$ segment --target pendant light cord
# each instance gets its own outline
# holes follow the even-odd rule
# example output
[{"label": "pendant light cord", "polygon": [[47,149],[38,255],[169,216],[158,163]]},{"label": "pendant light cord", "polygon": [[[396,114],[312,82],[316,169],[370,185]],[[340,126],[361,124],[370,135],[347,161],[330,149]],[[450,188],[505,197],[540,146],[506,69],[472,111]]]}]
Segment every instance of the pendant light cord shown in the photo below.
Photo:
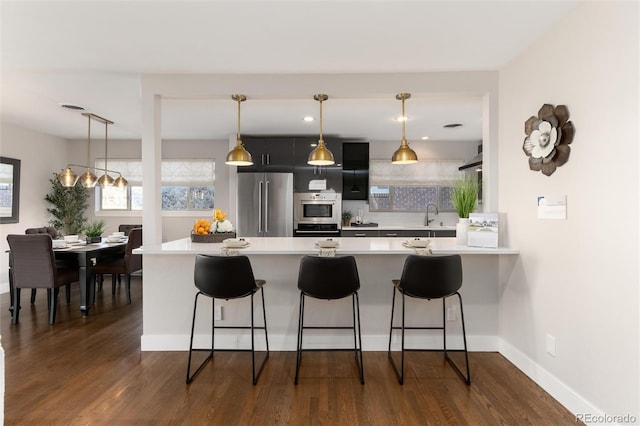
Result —
[{"label": "pendant light cord", "polygon": [[323,98],[321,97],[319,98],[320,108],[320,112],[319,116],[320,120],[320,126],[319,139],[319,143],[323,143],[323,135],[322,131],[323,125],[323,107],[322,109]]},{"label": "pendant light cord", "polygon": [[91,133],[91,116],[87,116],[88,118],[88,134],[87,139],[88,143],[87,158],[87,171],[89,174],[90,170],[90,153]]},{"label": "pendant light cord", "polygon": [[106,170],[108,167],[108,162],[107,164],[108,158],[108,124],[109,123],[105,122],[105,175],[107,174]]},{"label": "pendant light cord", "polygon": [[237,141],[240,141],[241,130],[240,125],[240,117],[241,103],[242,101],[240,97],[238,97],[237,102],[238,106],[237,107],[237,113],[238,117],[237,124],[238,122],[237,129]]},{"label": "pendant light cord", "polygon": [[402,142],[403,144],[406,140],[405,133],[405,128],[406,118],[407,120],[405,113],[405,98],[403,95],[402,100],[402,115],[401,119],[402,123]]}]

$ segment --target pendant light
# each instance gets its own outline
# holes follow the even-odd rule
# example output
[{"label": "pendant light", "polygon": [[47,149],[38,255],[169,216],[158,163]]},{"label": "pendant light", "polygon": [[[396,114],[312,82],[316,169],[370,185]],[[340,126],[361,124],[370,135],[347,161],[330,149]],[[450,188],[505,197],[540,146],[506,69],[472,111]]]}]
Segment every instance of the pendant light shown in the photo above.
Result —
[{"label": "pendant light", "polygon": [[108,164],[108,127],[109,121],[105,120],[104,122],[105,126],[105,155],[104,174],[99,178],[97,183],[103,188],[113,186],[114,182],[113,178],[107,174]]},{"label": "pendant light", "polygon": [[67,168],[57,175],[58,180],[63,187],[71,187],[75,186],[75,185],[78,180],[78,175],[74,173],[70,166],[67,166]]},{"label": "pendant light", "polygon": [[406,120],[405,111],[405,100],[410,98],[412,96],[408,93],[401,93],[396,95],[396,99],[403,101],[402,102],[402,139],[400,147],[395,151],[392,157],[392,164],[412,164],[417,162],[418,160],[416,153],[409,146],[406,139],[405,134],[405,124]]},{"label": "pendant light", "polygon": [[331,165],[335,163],[333,154],[330,150],[326,148],[325,143],[323,139],[322,128],[323,121],[322,108],[322,102],[327,100],[328,96],[325,94],[318,94],[314,96],[314,99],[320,102],[320,132],[319,137],[318,144],[311,152],[308,157],[307,163],[311,165],[324,166]]},{"label": "pendant light", "polygon": [[80,176],[79,181],[82,186],[86,188],[93,188],[96,184],[98,179],[91,171],[90,165],[90,154],[91,132],[91,115],[82,113],[82,115],[87,116],[88,120],[88,125],[87,148],[87,170],[84,174]]},{"label": "pendant light", "polygon": [[[107,169],[108,139],[108,125],[114,123],[104,118],[91,113],[81,113],[88,118],[87,157],[87,165],[73,164],[68,164],[66,169],[63,170],[57,177],[62,186],[67,187],[73,187],[79,181],[84,188],[93,188],[98,183],[102,188],[114,185],[120,188],[125,188],[128,184],[127,180],[123,177],[121,173],[117,171]],[[95,120],[104,123],[105,127],[105,163],[104,168],[97,168],[90,165],[91,125],[91,120]],[[88,170],[79,178],[70,167],[78,167],[85,168]],[[91,170],[99,170],[105,172],[98,180]],[[119,177],[115,181],[107,172],[117,173]]]},{"label": "pendant light", "polygon": [[247,99],[245,95],[239,94],[232,95],[232,99],[237,102],[238,119],[237,122],[237,137],[236,146],[228,154],[226,158],[226,165],[247,166],[253,165],[251,154],[245,149],[241,139],[240,122],[240,104]]}]

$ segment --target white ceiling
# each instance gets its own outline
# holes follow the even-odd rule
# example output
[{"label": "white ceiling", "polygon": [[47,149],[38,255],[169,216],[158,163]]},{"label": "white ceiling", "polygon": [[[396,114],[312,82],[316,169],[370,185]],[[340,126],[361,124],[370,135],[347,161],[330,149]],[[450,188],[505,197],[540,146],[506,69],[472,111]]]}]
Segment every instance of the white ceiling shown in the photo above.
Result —
[{"label": "white ceiling", "polygon": [[[140,76],[145,73],[204,74],[325,74],[434,72],[499,70],[571,11],[580,1],[282,1],[85,1],[1,1],[1,120],[65,138],[86,138],[86,119],[78,113],[60,108],[61,103],[75,104],[115,122],[108,130],[111,139],[137,139],[141,137]],[[429,136],[431,140],[481,141],[482,137],[481,99],[477,96],[451,96],[444,94],[415,95],[406,102],[408,140]],[[330,99],[324,103],[324,133],[353,137],[366,137],[372,140],[395,140],[401,137],[401,125],[393,119],[401,114],[401,104],[389,89],[363,98],[342,97],[339,93],[329,93]],[[229,98],[237,89],[229,86],[229,95],[202,99],[172,99],[163,101],[163,139],[226,139],[237,131],[236,104]],[[311,92],[281,99],[257,99],[247,92],[248,100],[242,104],[242,134],[317,134],[320,124],[302,122],[304,115],[318,116],[319,107]],[[464,123],[458,129],[442,129],[444,123]]]}]

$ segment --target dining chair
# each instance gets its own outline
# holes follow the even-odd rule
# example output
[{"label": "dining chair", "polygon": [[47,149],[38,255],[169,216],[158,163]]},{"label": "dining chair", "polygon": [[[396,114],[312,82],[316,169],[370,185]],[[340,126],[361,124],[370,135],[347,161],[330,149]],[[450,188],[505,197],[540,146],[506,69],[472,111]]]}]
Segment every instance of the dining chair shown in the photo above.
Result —
[{"label": "dining chair", "polygon": [[[307,329],[352,329],[354,336],[354,349],[325,349],[329,351],[338,351],[353,350],[358,368],[361,384],[364,384],[364,374],[362,354],[362,346],[360,314],[358,292],[360,284],[356,262],[354,256],[325,257],[305,256],[300,261],[298,284],[300,295],[296,367],[294,384],[298,383],[299,372],[302,358],[302,352],[310,349],[302,349],[303,331]],[[305,297],[309,297],[328,301],[345,298],[350,295],[352,299],[353,314],[353,326],[304,326],[305,302]]]},{"label": "dining chair", "polygon": [[[252,384],[256,385],[259,376],[269,355],[269,347],[264,295],[265,280],[255,279],[249,258],[245,256],[214,256],[198,254],[195,261],[194,272],[194,283],[198,291],[195,295],[187,369],[186,383],[190,384],[194,378],[209,361],[213,359],[215,349],[214,340],[216,329],[251,329],[251,349],[232,349],[232,351],[251,352],[252,358]],[[238,299],[250,296],[251,302],[251,326],[216,326],[214,321],[215,299]],[[211,348],[194,348],[193,345],[198,298],[201,294],[212,299]],[[265,356],[256,372],[255,345],[255,330],[262,330],[264,328],[266,348]],[[262,300],[263,326],[256,326],[254,322],[254,295],[260,290]],[[193,352],[204,352],[209,352],[208,356],[202,362],[191,375],[191,364]]]},{"label": "dining chair", "polygon": [[128,236],[131,230],[137,228],[142,228],[142,224],[120,224],[118,228],[119,233],[120,232],[124,232],[125,236]]},{"label": "dining chair", "polygon": [[[443,338],[443,350],[445,359],[463,379],[467,385],[471,384],[462,298],[458,290],[462,287],[463,277],[462,265],[460,255],[433,256],[409,255],[405,260],[403,271],[400,279],[391,280],[394,286],[393,293],[389,338],[388,357],[395,371],[400,384],[404,383],[405,351],[419,351],[427,349],[406,349],[405,344],[405,330],[442,330]],[[405,326],[405,297],[430,300],[435,299],[442,299],[442,326],[427,327],[411,326]],[[463,343],[464,349],[452,350],[447,348],[446,315],[445,299],[455,295],[459,301]],[[391,349],[392,335],[394,330],[401,330],[401,355],[400,368],[395,362]],[[400,293],[402,302],[401,326],[394,326],[394,316],[396,293]],[[463,352],[466,366],[466,376],[449,356],[449,352]]]},{"label": "dining chair", "polygon": [[79,281],[79,273],[77,268],[57,268],[52,246],[52,240],[48,234],[29,234],[21,235],[11,234],[6,236],[9,244],[11,269],[9,276],[12,295],[12,323],[17,324],[19,320],[20,302],[20,289],[25,288],[46,288],[47,292],[49,311],[49,324],[55,323],[59,287]]},{"label": "dining chair", "polygon": [[125,247],[124,255],[98,262],[92,269],[93,278],[91,282],[95,283],[95,277],[99,276],[101,277],[106,274],[110,274],[112,278],[112,294],[115,294],[116,286],[116,282],[119,278],[120,274],[124,275],[125,279],[125,289],[127,296],[127,303],[131,304],[131,274],[142,269],[142,255],[138,254],[133,254],[132,251],[142,245],[142,228],[134,228],[129,231],[128,241]]},{"label": "dining chair", "polygon": [[[58,232],[56,228],[52,227],[48,227],[44,226],[46,227],[28,228],[25,230],[25,234],[45,234],[49,235],[52,239],[56,239],[58,236]],[[36,290],[34,287],[31,291],[31,296],[30,300],[31,304],[35,304],[36,294]],[[70,285],[66,285],[66,302],[70,304]],[[68,267],[64,261],[60,260],[56,260],[57,267]]]}]

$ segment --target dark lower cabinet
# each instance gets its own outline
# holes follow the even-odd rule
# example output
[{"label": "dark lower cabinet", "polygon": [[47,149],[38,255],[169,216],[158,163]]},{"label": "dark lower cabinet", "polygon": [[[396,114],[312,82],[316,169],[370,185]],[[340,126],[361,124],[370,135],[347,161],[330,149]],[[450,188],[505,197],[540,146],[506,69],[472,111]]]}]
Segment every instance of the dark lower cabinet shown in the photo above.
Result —
[{"label": "dark lower cabinet", "polygon": [[346,237],[402,237],[406,238],[417,237],[456,237],[456,230],[412,230],[408,229],[396,230],[385,230],[381,229],[379,230],[365,229],[360,230],[351,229],[349,230],[341,230],[341,236]]}]

